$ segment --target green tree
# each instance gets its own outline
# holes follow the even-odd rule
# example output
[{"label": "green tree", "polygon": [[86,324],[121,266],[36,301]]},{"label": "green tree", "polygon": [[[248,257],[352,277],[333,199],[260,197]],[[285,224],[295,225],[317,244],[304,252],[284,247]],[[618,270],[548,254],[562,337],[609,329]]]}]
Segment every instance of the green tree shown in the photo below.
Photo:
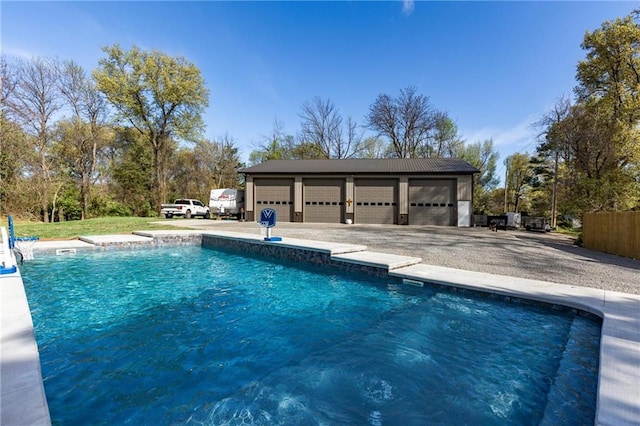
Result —
[{"label": "green tree", "polygon": [[586,51],[586,58],[578,64],[577,78],[579,83],[576,89],[577,103],[572,112],[575,127],[579,129],[574,142],[576,175],[580,180],[578,188],[589,201],[586,210],[607,210],[640,207],[638,184],[640,180],[640,132],[638,128],[640,117],[640,26],[638,22],[638,11],[625,17],[604,22],[599,29],[586,33],[581,47]]},{"label": "green tree", "polygon": [[26,175],[27,166],[32,162],[32,148],[28,143],[28,136],[17,123],[10,119],[7,101],[14,91],[16,83],[15,68],[9,65],[5,57],[0,55],[0,216],[17,212],[25,212],[29,210],[29,205],[27,201],[29,197],[28,182]]},{"label": "green tree", "polygon": [[93,73],[98,88],[117,111],[117,119],[131,126],[138,131],[150,146],[153,153],[153,177],[154,205],[158,209],[166,197],[167,163],[170,158],[174,140],[194,141],[199,139],[203,129],[202,113],[208,104],[208,91],[200,71],[194,64],[181,57],[172,57],[156,50],[143,51],[134,46],[131,50],[125,51],[117,44],[103,49],[107,57],[99,61],[99,68]]},{"label": "green tree", "polygon": [[460,150],[464,148],[464,142],[458,132],[458,127],[456,123],[444,113],[438,112],[435,116],[435,127],[431,141],[428,147],[428,152],[424,152],[419,156],[428,157],[455,157]]},{"label": "green tree", "polygon": [[263,138],[263,144],[249,154],[249,162],[252,166],[269,160],[286,159],[327,159],[326,155],[322,150],[317,142],[309,141],[297,141],[294,136],[285,132],[283,122],[275,119],[271,133]]},{"label": "green tree", "polygon": [[635,125],[640,117],[640,27],[637,22],[638,11],[626,17],[604,22],[599,29],[586,33],[581,47],[587,51],[586,59],[578,63],[577,76],[579,83],[576,92],[580,100],[598,105],[602,110],[611,119],[619,120],[623,125]]},{"label": "green tree", "polygon": [[249,156],[248,161],[250,165],[260,164],[267,161],[272,160],[283,159],[285,156],[283,148],[279,144],[279,142],[274,140],[269,145],[265,145],[260,148],[255,149],[250,152]]},{"label": "green tree", "polygon": [[171,166],[168,173],[168,199],[172,200],[180,198],[194,198],[205,202],[209,197],[204,197],[208,192],[207,188],[209,188],[213,179],[206,169],[201,166],[201,160],[208,159],[208,157],[198,157],[194,148],[182,146],[178,148],[172,159]]},{"label": "green tree", "polygon": [[555,210],[553,206],[554,194],[558,206],[557,211],[561,211],[565,214],[580,216],[583,212],[633,208],[638,205],[638,184],[637,161],[620,157],[617,153],[620,148],[619,137],[635,132],[634,128],[618,133],[618,125],[612,126],[608,116],[598,109],[584,102],[568,106],[565,113],[558,115],[556,110],[548,115],[557,117],[548,122],[543,133],[543,139],[537,148],[538,155],[554,163],[554,184],[551,188],[552,215]]},{"label": "green tree", "polygon": [[121,127],[116,129],[114,142],[109,149],[109,175],[107,176],[109,184],[108,192],[104,194],[98,205],[94,205],[94,209],[101,214],[116,215],[153,216],[158,212],[151,203],[154,177],[152,147],[144,137],[136,130],[132,128]]},{"label": "green tree", "polygon": [[[563,98],[539,121],[542,131],[537,153],[540,158],[553,165],[553,185],[545,185],[550,192],[551,214],[555,220],[555,213],[579,216],[585,212],[607,210],[623,210],[640,207],[640,95],[640,29],[637,11],[626,17],[604,22],[601,27],[591,32],[587,31],[581,46],[586,52],[586,57],[577,65],[577,82],[574,101]],[[544,179],[544,174],[537,173],[539,178]]]},{"label": "green tree", "polygon": [[531,157],[528,153],[514,153],[505,160],[505,165],[507,169],[506,179],[507,203],[507,211],[520,212],[524,210],[528,210],[530,206],[530,191],[531,183],[535,178],[530,161]]},{"label": "green tree", "polygon": [[186,197],[199,199],[204,202],[208,202],[211,189],[218,188],[239,188],[242,184],[238,169],[244,166],[240,161],[237,147],[232,137],[228,135],[224,135],[217,140],[203,140],[196,142],[193,147],[183,147],[179,149],[173,162],[172,173],[170,177],[170,187],[173,198],[179,198]]},{"label": "green tree", "polygon": [[260,164],[269,160],[288,159],[288,146],[292,145],[294,137],[285,133],[284,127],[284,123],[276,118],[273,123],[272,129],[270,134],[262,137],[263,143],[251,152],[249,156],[249,164],[252,165]]},{"label": "green tree", "polygon": [[0,111],[0,216],[18,212],[24,214],[28,212],[35,213],[32,209],[33,205],[32,199],[38,188],[31,187],[31,182],[28,177],[29,165],[34,163],[34,154],[28,141],[29,137],[18,125],[10,121]]},{"label": "green tree", "polygon": [[383,140],[379,138],[375,137],[367,137],[362,143],[362,147],[359,154],[360,157],[370,159],[383,158],[385,153],[385,144]]},{"label": "green tree", "polygon": [[322,151],[321,151],[316,143],[310,142],[301,142],[295,143],[295,140],[292,139],[286,148],[286,152],[287,158],[292,159],[326,159],[326,157]]},{"label": "green tree", "polygon": [[486,209],[480,213],[491,215],[497,215],[503,213],[504,209],[505,189],[501,187],[489,191],[486,197],[487,198],[486,205]]},{"label": "green tree", "polygon": [[[552,210],[552,202],[551,195],[553,195],[554,173],[554,164],[552,160],[538,155],[535,155],[530,158],[530,165],[532,176],[529,183],[530,189],[529,199],[530,203],[528,213],[533,216],[539,216],[550,217],[558,212]],[[555,222],[550,226],[555,227]]]},{"label": "green tree", "polygon": [[455,147],[454,156],[461,158],[480,170],[480,174],[475,176],[474,181],[474,212],[481,214],[491,212],[490,201],[490,195],[499,182],[496,172],[496,165],[500,155],[495,150],[492,138],[481,142],[463,145],[458,145]]}]

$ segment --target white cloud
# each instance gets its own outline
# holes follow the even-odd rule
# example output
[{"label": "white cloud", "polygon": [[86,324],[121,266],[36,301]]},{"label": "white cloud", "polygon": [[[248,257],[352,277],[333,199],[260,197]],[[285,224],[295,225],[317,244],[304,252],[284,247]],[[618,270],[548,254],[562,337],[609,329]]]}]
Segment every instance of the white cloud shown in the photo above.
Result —
[{"label": "white cloud", "polygon": [[12,57],[30,60],[37,57],[42,55],[38,53],[28,49],[10,45],[3,43],[2,48],[2,54],[8,57]]},{"label": "white cloud", "polygon": [[402,12],[405,16],[409,16],[414,11],[415,7],[415,0],[403,0],[403,5]]},{"label": "white cloud", "polygon": [[541,116],[532,114],[510,127],[486,127],[469,131],[463,132],[463,138],[469,143],[481,142],[488,139],[492,139],[495,147],[498,151],[519,152],[532,152],[536,145],[537,139],[537,130],[533,125]]},{"label": "white cloud", "polygon": [[473,143],[482,142],[488,139],[492,139],[494,144],[494,149],[499,155],[498,165],[496,173],[500,180],[500,185],[504,185],[504,160],[511,155],[515,153],[525,153],[533,154],[536,148],[538,131],[533,124],[540,118],[541,114],[531,114],[512,126],[508,127],[493,127],[489,126],[479,129],[467,131],[461,130],[463,139],[468,143]]}]

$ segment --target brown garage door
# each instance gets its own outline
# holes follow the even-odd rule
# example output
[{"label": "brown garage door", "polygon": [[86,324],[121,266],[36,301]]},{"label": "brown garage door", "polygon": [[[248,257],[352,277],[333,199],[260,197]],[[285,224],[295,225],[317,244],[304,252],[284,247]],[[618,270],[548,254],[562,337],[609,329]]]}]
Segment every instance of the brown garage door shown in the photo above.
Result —
[{"label": "brown garage door", "polygon": [[394,179],[357,179],[355,182],[355,204],[354,215],[356,223],[371,224],[392,224],[396,223],[398,203],[397,202],[397,181]]},{"label": "brown garage door", "polygon": [[282,222],[288,222],[292,221],[293,213],[293,197],[294,179],[255,179],[254,184],[256,211],[256,217],[259,217],[260,211],[265,208],[272,208],[276,210],[277,217],[277,221]]},{"label": "brown garage door", "polygon": [[456,202],[455,195],[456,181],[450,179],[434,180],[409,180],[409,225],[427,225],[450,226],[456,225],[457,219],[455,206]]},{"label": "brown garage door", "polygon": [[342,223],[343,219],[342,212],[343,212],[344,180],[340,179],[305,179],[303,183],[303,200],[304,222],[333,223]]}]

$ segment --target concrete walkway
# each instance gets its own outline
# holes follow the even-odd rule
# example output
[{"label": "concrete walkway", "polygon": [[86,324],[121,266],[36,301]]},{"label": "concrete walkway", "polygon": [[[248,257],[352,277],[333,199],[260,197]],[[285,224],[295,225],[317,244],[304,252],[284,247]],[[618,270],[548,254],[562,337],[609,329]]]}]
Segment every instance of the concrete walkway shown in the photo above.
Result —
[{"label": "concrete walkway", "polygon": [[[333,227],[292,224],[274,229],[273,235],[285,236],[282,242],[263,242],[256,224],[198,220],[191,231],[145,231],[131,235],[82,237],[80,241],[38,242],[34,249],[35,253],[69,249],[102,249],[114,245],[119,246],[152,244],[163,238],[177,239],[205,233],[225,238],[236,238],[260,244],[280,245],[327,252],[337,261],[385,268],[391,275],[416,281],[432,282],[577,308],[603,317],[596,425],[640,425],[640,296],[577,284],[559,284],[550,281],[571,281],[571,272],[563,273],[558,277],[538,260],[534,262],[542,270],[530,269],[549,278],[542,280],[519,276],[498,275],[471,270],[495,261],[492,256],[503,255],[499,263],[520,262],[524,250],[525,257],[551,250],[554,256],[567,252],[570,260],[600,257],[592,253],[571,252],[562,240],[546,240],[547,236],[524,236],[490,232],[485,229],[416,228],[412,227],[338,226]],[[1,303],[0,334],[2,339],[0,425],[49,424],[48,410],[41,379],[38,353],[33,336],[31,318],[19,273],[0,278]],[[451,268],[441,264],[431,264],[422,254],[432,255],[431,250],[447,245],[446,258],[461,256],[472,247],[474,253],[456,261],[484,256],[485,262],[467,260],[466,268]],[[631,261],[610,259],[603,263],[606,269],[621,274],[634,270],[636,279],[625,284],[637,290],[639,265]],[[184,226],[195,221],[179,220],[174,223]],[[599,278],[609,280],[604,273]]]},{"label": "concrete walkway", "polygon": [[[562,234],[519,231],[504,231],[492,232],[485,228],[467,228],[420,226],[280,223],[272,230],[273,235],[319,241],[365,245],[371,251],[400,255],[421,257],[424,264],[523,278],[636,294],[640,294],[640,261],[590,250],[575,245],[573,239]],[[260,227],[253,222],[222,221],[194,219],[178,220],[162,222],[191,229],[210,230],[219,230],[248,233],[260,233]]]}]

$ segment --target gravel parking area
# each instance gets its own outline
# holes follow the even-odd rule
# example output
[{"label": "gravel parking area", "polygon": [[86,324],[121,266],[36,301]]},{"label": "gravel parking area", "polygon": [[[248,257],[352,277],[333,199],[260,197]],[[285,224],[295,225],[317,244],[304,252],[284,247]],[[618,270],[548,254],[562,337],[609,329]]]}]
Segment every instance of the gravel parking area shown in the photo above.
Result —
[{"label": "gravel parking area", "polygon": [[[466,270],[547,281],[569,285],[589,287],[636,294],[640,294],[640,261],[590,250],[575,245],[572,238],[560,234],[519,231],[503,231],[493,232],[485,228],[466,228],[419,226],[279,223],[272,230],[272,235],[285,237],[366,245],[370,251],[421,257],[424,263]],[[245,222],[193,219],[176,219],[171,223],[178,227],[205,230],[210,229],[259,234],[261,230],[256,222]]]}]

